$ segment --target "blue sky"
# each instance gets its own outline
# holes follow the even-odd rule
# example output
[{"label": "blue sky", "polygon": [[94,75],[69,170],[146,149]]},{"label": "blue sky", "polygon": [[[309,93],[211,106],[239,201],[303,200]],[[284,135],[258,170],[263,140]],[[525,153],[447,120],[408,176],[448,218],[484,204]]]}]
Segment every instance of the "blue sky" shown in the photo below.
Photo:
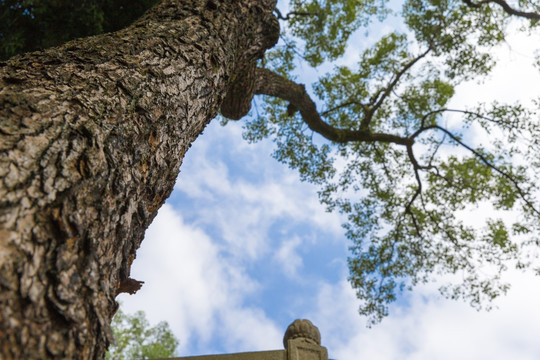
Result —
[{"label": "blue sky", "polygon": [[[445,300],[438,295],[438,284],[428,284],[416,288],[413,293],[405,294],[390,308],[390,317],[369,330],[357,312],[358,302],[347,280],[348,272],[346,262],[349,244],[341,227],[342,220],[339,215],[329,213],[317,202],[316,187],[300,182],[297,174],[270,157],[274,146],[269,140],[250,145],[242,139],[242,122],[231,122],[223,128],[215,119],[187,153],[174,191],[150,227],[132,268],[132,278],[145,281],[143,288],[134,296],[124,294],[119,297],[125,312],[144,310],[151,322],[167,321],[180,341],[178,356],[276,349],[282,348],[282,338],[287,325],[297,318],[307,318],[320,328],[323,345],[327,347],[331,358],[340,360],[413,359],[540,359],[540,305],[540,278],[512,272],[507,275],[513,286],[508,295],[494,303],[499,308],[488,312],[478,312],[464,303]],[[486,101],[495,98],[511,102],[540,92],[540,75],[530,65],[533,59],[529,44],[540,44],[539,39],[519,36],[500,48],[501,64],[484,84],[469,83],[459,87],[454,103],[457,107],[471,101]]]}]

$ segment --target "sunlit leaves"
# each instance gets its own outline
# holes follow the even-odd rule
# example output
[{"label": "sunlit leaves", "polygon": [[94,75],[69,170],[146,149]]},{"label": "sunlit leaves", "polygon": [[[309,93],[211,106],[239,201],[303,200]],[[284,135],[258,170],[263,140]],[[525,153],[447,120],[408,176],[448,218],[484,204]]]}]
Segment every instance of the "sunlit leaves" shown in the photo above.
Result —
[{"label": "sunlit leaves", "polygon": [[332,108],[347,101],[347,98],[353,99],[359,103],[363,103],[368,104],[369,98],[387,84],[399,69],[404,60],[408,59],[409,55],[406,51],[407,41],[405,36],[401,34],[392,33],[384,37],[373,46],[369,48],[364,52],[358,65],[354,70],[344,66],[338,67],[334,73],[330,73],[321,78],[320,82],[315,88],[316,93],[322,98],[328,102],[328,107]]},{"label": "sunlit leaves", "polygon": [[441,57],[447,66],[445,70],[446,75],[451,78],[459,77],[466,78],[488,74],[495,62],[489,51],[489,47],[493,46],[504,40],[507,17],[491,11],[489,7],[484,11],[478,12],[470,8],[461,0],[409,0],[404,4],[403,11],[404,21],[415,34],[415,38],[422,43],[432,46],[435,54]]},{"label": "sunlit leaves", "polygon": [[168,358],[174,356],[179,343],[166,322],[160,322],[155,326],[151,327],[143,311],[139,311],[133,315],[125,314],[119,309],[113,319],[111,326],[115,342],[109,349],[106,355],[106,359],[115,360]]},{"label": "sunlit leaves", "polygon": [[372,17],[384,18],[388,11],[384,7],[386,0],[352,0],[348,1],[334,0],[313,0],[309,1],[293,0],[290,5],[293,14],[290,19],[291,33],[306,42],[304,58],[313,66],[320,65],[323,61],[335,59],[343,54],[349,37],[359,26],[364,26],[371,21]]}]

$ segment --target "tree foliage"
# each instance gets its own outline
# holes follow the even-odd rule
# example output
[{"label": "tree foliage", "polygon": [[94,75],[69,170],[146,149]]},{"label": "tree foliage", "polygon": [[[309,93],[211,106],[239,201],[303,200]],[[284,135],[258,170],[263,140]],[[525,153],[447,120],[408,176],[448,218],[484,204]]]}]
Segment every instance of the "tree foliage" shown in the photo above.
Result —
[{"label": "tree foliage", "polygon": [[132,315],[126,314],[119,309],[115,315],[111,324],[115,343],[109,349],[106,355],[107,360],[149,359],[173,357],[176,353],[176,349],[179,343],[166,322],[160,322],[155,326],[151,327],[143,311],[139,311]]},{"label": "tree foliage", "polygon": [[[301,96],[263,86],[258,93],[266,95],[263,114],[247,121],[244,137],[251,142],[270,136],[276,143],[275,158],[298,170],[302,179],[320,185],[320,199],[329,209],[344,213],[346,234],[352,243],[349,261],[351,283],[362,302],[359,311],[375,323],[388,314],[388,306],[404,290],[449,274],[461,279],[441,285],[441,292],[449,297],[464,299],[476,307],[490,307],[491,300],[506,292],[509,286],[501,277],[510,264],[519,268],[532,267],[532,259],[538,254],[540,217],[537,186],[540,125],[535,108],[519,104],[477,104],[468,109],[449,106],[459,84],[472,79],[483,80],[498,62],[493,50],[506,40],[512,28],[519,26],[521,31],[538,31],[539,4],[531,1],[518,1],[515,9],[503,1],[431,0],[408,0],[395,4],[374,0],[356,1],[313,0],[309,1],[291,1],[287,11],[277,11],[283,23],[282,43],[268,53],[262,65],[280,75],[284,84],[295,76],[295,66],[312,67],[322,76]],[[396,27],[369,46],[365,46],[356,65],[331,65],[344,55],[352,34],[369,30],[369,24],[389,16]],[[464,215],[479,207],[490,210],[483,223],[469,224]]]}]

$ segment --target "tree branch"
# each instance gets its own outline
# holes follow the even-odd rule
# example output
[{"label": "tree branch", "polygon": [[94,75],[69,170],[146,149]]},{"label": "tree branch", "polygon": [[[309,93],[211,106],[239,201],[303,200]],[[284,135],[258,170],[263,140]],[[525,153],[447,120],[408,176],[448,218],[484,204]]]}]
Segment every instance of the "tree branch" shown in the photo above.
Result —
[{"label": "tree branch", "polygon": [[320,113],[321,116],[325,116],[332,112],[333,112],[342,108],[347,107],[353,105],[357,105],[361,107],[365,112],[367,107],[365,104],[352,100],[354,101],[347,101],[340,104],[325,111]]},{"label": "tree branch", "polygon": [[283,16],[279,9],[275,8],[274,10],[276,13],[276,17],[281,20],[289,20],[291,16],[319,16],[320,14],[320,12],[303,12],[293,11],[286,14],[288,15]]},{"label": "tree branch", "polygon": [[430,46],[426,51],[422,53],[404,65],[402,69],[397,73],[395,75],[394,79],[384,88],[379,90],[370,100],[371,109],[366,112],[366,115],[363,119],[361,123],[360,129],[367,129],[372,118],[374,114],[382,105],[384,101],[390,94],[398,83],[403,75],[410,69],[420,60],[426,56],[431,50]]},{"label": "tree branch", "polygon": [[523,190],[515,179],[511,175],[504,171],[500,169],[495,165],[490,162],[486,157],[468,145],[463,142],[458,138],[454,134],[448,130],[438,125],[431,125],[420,130],[415,133],[411,138],[418,136],[421,132],[435,129],[441,131],[446,134],[454,141],[469,151],[483,162],[486,166],[490,168],[512,183],[514,187],[518,192],[522,200],[530,207],[532,211],[538,215],[540,215],[540,212],[534,205],[526,196]]},{"label": "tree branch", "polygon": [[369,142],[380,142],[393,143],[406,146],[413,143],[413,139],[391,134],[381,133],[372,133],[367,130],[354,130],[338,128],[331,125],[323,121],[316,108],[315,104],[306,91],[305,86],[292,81],[267,69],[256,68],[256,81],[255,94],[266,95],[277,97],[287,101],[294,107],[300,111],[304,121],[312,131],[316,132],[332,142],[343,143],[354,141]]},{"label": "tree branch", "polygon": [[429,126],[425,127],[425,122],[428,117],[432,115],[439,114],[445,112],[451,112],[474,116],[478,118],[498,124],[501,122],[491,118],[490,118],[476,112],[465,110],[454,109],[446,108],[439,108],[441,109],[434,110],[427,113],[422,117],[421,122],[420,128],[414,133],[410,137],[414,139],[426,130],[433,127]]},{"label": "tree branch", "polygon": [[515,9],[510,6],[506,1],[502,0],[485,0],[475,3],[470,0],[463,0],[464,3],[470,7],[477,9],[482,7],[483,5],[491,3],[495,3],[501,6],[504,11],[510,15],[526,18],[532,20],[540,20],[540,14],[533,12],[527,12]]}]

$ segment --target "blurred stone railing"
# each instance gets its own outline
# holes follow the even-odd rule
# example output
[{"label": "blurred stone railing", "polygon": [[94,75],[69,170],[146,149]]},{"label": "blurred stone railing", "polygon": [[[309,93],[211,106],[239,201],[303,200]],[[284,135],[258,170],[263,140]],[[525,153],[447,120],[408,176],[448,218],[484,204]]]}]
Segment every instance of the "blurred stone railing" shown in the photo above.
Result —
[{"label": "blurred stone railing", "polygon": [[279,350],[252,352],[212,355],[197,356],[173,358],[179,360],[328,360],[327,349],[321,345],[321,338],[319,330],[308,320],[304,320],[298,319],[289,325],[285,333],[283,341],[285,349]]}]

